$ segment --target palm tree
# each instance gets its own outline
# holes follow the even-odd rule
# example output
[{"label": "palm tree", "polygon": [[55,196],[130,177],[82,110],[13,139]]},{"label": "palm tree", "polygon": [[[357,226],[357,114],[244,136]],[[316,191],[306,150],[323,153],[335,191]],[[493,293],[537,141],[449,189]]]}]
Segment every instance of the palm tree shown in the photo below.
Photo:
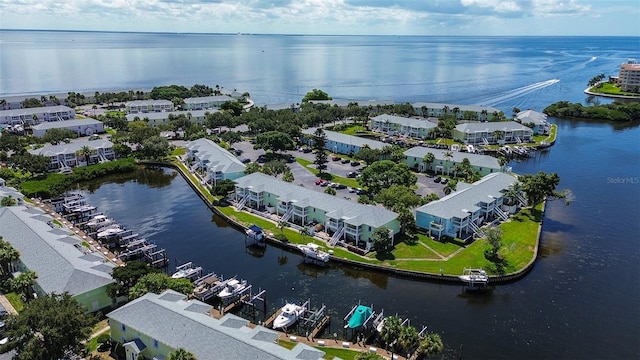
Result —
[{"label": "palm tree", "polygon": [[311,234],[306,226],[300,229],[300,234],[302,237],[303,242],[305,238],[305,237]]},{"label": "palm tree", "polygon": [[87,145],[85,145],[77,151],[76,155],[78,155],[82,157],[86,163],[88,166],[89,164],[91,155],[96,151]]},{"label": "palm tree", "polygon": [[[449,166],[450,165],[449,162],[453,157],[453,153],[450,151],[446,151],[443,153],[443,157],[446,163],[447,170],[447,174],[449,174],[450,171]],[[443,172],[444,174],[444,169]]]},{"label": "palm tree", "polygon": [[419,336],[418,332],[415,327],[411,326],[402,326],[398,338],[398,343],[407,353],[414,349],[418,345],[419,341]]},{"label": "palm tree", "polygon": [[425,165],[425,173],[427,169],[431,167],[431,165],[435,160],[435,156],[433,153],[429,152],[424,156],[422,160]]},{"label": "palm tree", "polygon": [[435,333],[428,333],[420,342],[418,349],[419,353],[427,357],[435,355],[441,352],[444,348],[442,340],[439,334]]},{"label": "palm tree", "polygon": [[19,259],[20,255],[19,251],[14,248],[10,243],[4,240],[0,236],[0,267],[4,275],[8,275],[11,271],[11,264],[15,261]]},{"label": "palm tree", "polygon": [[21,273],[17,277],[10,280],[11,287],[16,291],[22,293],[25,300],[31,299],[32,287],[38,277],[37,273],[30,271],[26,271]]},{"label": "palm tree", "polygon": [[196,360],[196,359],[195,355],[188,351],[182,348],[178,348],[170,353],[167,358],[167,360]]},{"label": "palm tree", "polygon": [[505,133],[504,135],[504,131],[499,130],[495,130],[492,134],[494,135],[492,136],[496,139],[496,143],[497,142],[502,139],[504,139]]},{"label": "palm tree", "polygon": [[460,114],[460,108],[458,107],[454,107],[452,111],[453,111],[454,115],[456,118],[457,119],[458,117],[459,112]]},{"label": "palm tree", "polygon": [[484,110],[481,110],[482,119],[480,120],[487,120],[488,111],[486,109],[482,109]]},{"label": "palm tree", "polygon": [[281,233],[283,233],[284,228],[287,227],[287,222],[285,221],[279,221],[278,224],[279,229],[280,227]]},{"label": "palm tree", "polygon": [[506,205],[511,206],[516,204],[518,196],[522,194],[522,190],[520,182],[514,182],[509,186],[507,190],[504,194],[506,199]]},{"label": "palm tree", "polygon": [[457,186],[457,182],[456,180],[452,180],[448,182],[443,189],[443,192],[447,195],[451,193],[452,192],[456,191]]},{"label": "palm tree", "polygon": [[397,316],[391,316],[384,319],[383,327],[381,333],[381,337],[385,344],[386,344],[387,348],[394,343],[399,336],[402,327],[401,323],[401,319]]}]

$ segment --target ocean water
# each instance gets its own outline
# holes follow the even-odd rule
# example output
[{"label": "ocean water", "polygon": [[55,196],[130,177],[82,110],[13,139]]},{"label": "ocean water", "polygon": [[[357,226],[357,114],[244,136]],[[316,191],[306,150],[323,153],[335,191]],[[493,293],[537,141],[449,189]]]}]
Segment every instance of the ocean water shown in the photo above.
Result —
[{"label": "ocean water", "polygon": [[[333,265],[323,269],[303,265],[299,255],[268,247],[264,254],[244,250],[243,235],[214,217],[180,176],[172,176],[170,171],[143,172],[129,179],[94,184],[89,197],[101,209],[167,250],[173,264],[191,261],[212,271],[248,279],[255,286],[267,289],[270,310],[277,308],[279,299],[291,297],[327,304],[334,319],[327,334],[341,333],[341,319],[358,300],[409,319],[416,328],[424,325],[443,336],[448,357],[475,358],[631,359],[640,357],[640,183],[640,127],[636,124],[617,124],[551,119],[560,128],[557,145],[528,160],[510,163],[516,173],[557,172],[562,179],[560,187],[572,189],[577,200],[568,207],[557,201],[548,203],[542,234],[539,259],[529,275],[516,283],[498,286],[487,297],[464,294],[459,286],[419,282]],[[593,37],[434,37],[223,35],[0,31],[0,97],[73,91],[148,89],[157,85],[179,84],[189,86],[198,83],[250,92],[257,104],[297,103],[307,91],[319,87],[335,98],[362,100],[387,99],[399,102],[432,101],[496,106],[509,116],[513,107],[539,110],[558,100],[585,102],[587,98],[582,92],[588,80],[599,73],[616,74],[621,63],[640,54],[639,38]]]}]

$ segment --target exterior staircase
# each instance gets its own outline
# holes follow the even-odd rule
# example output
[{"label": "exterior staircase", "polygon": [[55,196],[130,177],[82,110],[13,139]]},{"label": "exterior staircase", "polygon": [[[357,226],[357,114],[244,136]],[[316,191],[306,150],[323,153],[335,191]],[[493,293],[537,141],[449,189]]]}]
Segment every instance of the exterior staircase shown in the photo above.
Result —
[{"label": "exterior staircase", "polygon": [[509,218],[509,216],[497,206],[494,209],[494,211],[499,217],[501,219],[504,221],[507,221]]},{"label": "exterior staircase", "polygon": [[488,146],[489,144],[489,142],[487,138],[486,137],[482,137],[482,141],[484,145]]},{"label": "exterior staircase", "polygon": [[250,192],[247,191],[244,196],[236,205],[236,209],[238,210],[242,210],[242,208],[243,208],[250,197]]},{"label": "exterior staircase", "polygon": [[333,235],[329,243],[331,246],[335,246],[340,239],[341,239],[344,234],[345,230],[345,226],[344,225],[337,230]]},{"label": "exterior staircase", "polygon": [[469,224],[469,226],[477,237],[483,237],[486,235],[485,231],[479,228],[474,222],[470,221]]},{"label": "exterior staircase", "polygon": [[292,217],[293,213],[293,206],[291,205],[289,205],[289,207],[287,211],[285,213],[280,219],[280,221],[288,222],[288,220]]},{"label": "exterior staircase", "polygon": [[516,197],[518,202],[521,207],[526,207],[528,204],[527,200],[524,197],[521,193],[518,193],[517,197]]}]

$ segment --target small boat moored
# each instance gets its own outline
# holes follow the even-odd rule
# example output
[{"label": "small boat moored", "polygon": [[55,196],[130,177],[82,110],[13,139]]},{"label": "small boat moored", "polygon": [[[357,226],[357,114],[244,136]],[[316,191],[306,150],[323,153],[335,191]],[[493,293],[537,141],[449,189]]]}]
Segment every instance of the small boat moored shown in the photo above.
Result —
[{"label": "small boat moored", "polygon": [[462,275],[459,276],[459,279],[463,281],[466,285],[471,286],[485,286],[488,282],[489,278],[485,271],[481,269],[469,269],[465,268]]},{"label": "small boat moored", "polygon": [[292,303],[288,303],[281,308],[280,313],[276,318],[273,323],[273,329],[286,328],[293,324],[303,315],[306,310],[305,306],[297,305]]},{"label": "small boat moored", "polygon": [[364,325],[374,314],[372,308],[367,306],[362,305],[358,305],[353,312],[349,318],[348,323],[344,326],[345,328],[356,329]]},{"label": "small boat moored", "polygon": [[326,252],[322,251],[318,245],[314,243],[309,243],[305,245],[296,245],[301,250],[305,257],[310,259],[313,261],[324,263],[328,262],[330,258],[330,254]]},{"label": "small boat moored", "polygon": [[89,228],[104,227],[113,224],[114,222],[113,220],[104,215],[96,215],[90,219],[86,224]]},{"label": "small boat moored", "polygon": [[242,280],[232,279],[227,282],[224,288],[218,295],[221,299],[225,299],[230,298],[237,295],[244,290],[247,286],[247,280]]}]

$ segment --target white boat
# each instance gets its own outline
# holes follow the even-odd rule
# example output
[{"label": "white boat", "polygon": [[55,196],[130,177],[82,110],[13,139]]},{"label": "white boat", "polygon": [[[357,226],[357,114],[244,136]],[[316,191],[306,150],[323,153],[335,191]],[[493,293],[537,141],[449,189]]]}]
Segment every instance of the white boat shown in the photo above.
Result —
[{"label": "white boat", "polygon": [[246,288],[247,284],[246,280],[230,279],[226,284],[224,288],[218,295],[222,299],[229,298],[236,295]]},{"label": "white boat", "polygon": [[124,229],[119,226],[121,225],[115,224],[104,227],[98,230],[97,235],[98,238],[108,238],[119,235],[120,234],[125,231]]},{"label": "white boat", "polygon": [[96,215],[88,221],[86,225],[91,228],[102,227],[113,224],[114,220],[110,219],[104,215]]},{"label": "white boat", "polygon": [[197,276],[200,276],[203,267],[194,267],[192,263],[188,261],[188,263],[181,265],[177,267],[175,272],[171,275],[172,278],[177,279],[182,278],[191,279]]},{"label": "white boat", "polygon": [[328,262],[331,256],[326,252],[322,251],[318,245],[313,243],[309,243],[305,245],[296,245],[302,252],[305,256],[317,261],[324,262]]},{"label": "white boat", "polygon": [[287,303],[286,305],[281,308],[280,313],[276,318],[273,323],[273,329],[287,328],[289,326],[293,324],[303,315],[306,310],[305,307],[291,303]]},{"label": "white boat", "polygon": [[481,269],[467,269],[465,268],[462,275],[458,276],[461,280],[469,285],[483,285],[487,283],[489,278],[485,271]]}]

